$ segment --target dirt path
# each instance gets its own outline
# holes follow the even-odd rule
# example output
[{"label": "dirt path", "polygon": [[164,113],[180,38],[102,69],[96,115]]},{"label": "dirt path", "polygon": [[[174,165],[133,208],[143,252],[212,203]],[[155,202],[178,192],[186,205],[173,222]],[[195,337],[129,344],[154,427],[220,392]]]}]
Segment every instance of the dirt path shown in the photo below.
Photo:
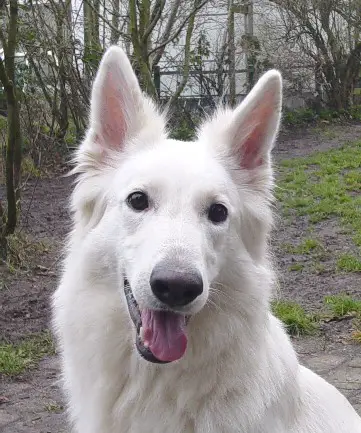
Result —
[{"label": "dirt path", "polygon": [[322,124],[318,128],[307,129],[307,127],[296,129],[298,130],[281,133],[275,146],[274,153],[277,161],[287,158],[300,157],[306,156],[317,151],[325,151],[329,149],[336,148],[341,144],[351,141],[361,140],[361,123],[352,122],[347,125],[330,125],[326,123]]},{"label": "dirt path", "polygon": [[[29,248],[24,257],[18,257],[27,264],[14,272],[0,268],[0,318],[1,338],[15,343],[24,337],[47,328],[49,319],[49,296],[56,287],[62,246],[69,228],[69,219],[67,207],[67,199],[71,189],[71,179],[59,177],[29,182],[23,195],[21,233],[32,239],[42,242],[37,248]],[[58,371],[58,359],[53,356],[44,359],[36,369],[11,380],[5,377],[0,378],[0,433],[54,433],[69,432],[65,419],[63,399],[57,385]],[[294,343],[302,361],[341,390],[361,414],[361,347],[349,341],[351,322],[346,320],[324,325],[321,336],[309,338],[296,338]],[[295,258],[293,254],[286,254],[283,247],[288,241],[297,242],[308,230],[307,220],[298,218],[290,223],[280,220],[272,239],[273,247],[280,273],[280,296],[299,302],[308,310],[321,308],[325,295],[337,293],[346,288],[349,293],[361,299],[359,278],[357,274],[336,274],[333,270],[332,257],[325,263],[326,271],[321,273],[307,272],[290,272],[290,266]],[[276,161],[295,156],[303,156],[315,151],[336,147],[346,141],[361,138],[361,124],[343,127],[338,126],[304,136],[281,137],[275,151]],[[342,232],[336,221],[331,220],[314,226],[318,236],[330,251],[341,250],[352,244],[348,236]],[[307,263],[308,257],[295,257]]]},{"label": "dirt path", "polygon": [[62,433],[69,432],[64,407],[63,399],[57,383],[59,370],[57,357],[50,357],[45,359],[40,363],[39,368],[30,374],[26,374],[12,381],[8,380],[4,380],[2,384],[0,400],[0,433]]},{"label": "dirt path", "polygon": [[0,269],[2,287],[0,291],[0,326],[2,338],[13,342],[31,333],[35,333],[47,328],[49,319],[49,296],[56,286],[62,250],[66,236],[70,228],[70,223],[68,209],[68,197],[71,190],[71,179],[59,176],[55,179],[30,180],[23,192],[22,207],[23,212],[20,227],[20,233],[15,240],[14,250],[21,264],[15,263],[12,270]]}]

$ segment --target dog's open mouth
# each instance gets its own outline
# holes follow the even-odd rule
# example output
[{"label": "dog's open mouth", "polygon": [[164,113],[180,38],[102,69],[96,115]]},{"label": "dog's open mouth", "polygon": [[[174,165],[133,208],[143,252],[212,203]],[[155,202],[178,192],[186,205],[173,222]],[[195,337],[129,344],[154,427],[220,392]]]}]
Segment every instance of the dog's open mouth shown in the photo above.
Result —
[{"label": "dog's open mouth", "polygon": [[165,310],[161,311],[146,309],[140,311],[139,307],[134,297],[130,286],[127,280],[124,280],[124,290],[130,316],[136,328],[136,346],[140,354],[145,360],[155,363],[168,363],[181,359],[185,353],[187,345],[186,327],[187,317],[181,314]]}]

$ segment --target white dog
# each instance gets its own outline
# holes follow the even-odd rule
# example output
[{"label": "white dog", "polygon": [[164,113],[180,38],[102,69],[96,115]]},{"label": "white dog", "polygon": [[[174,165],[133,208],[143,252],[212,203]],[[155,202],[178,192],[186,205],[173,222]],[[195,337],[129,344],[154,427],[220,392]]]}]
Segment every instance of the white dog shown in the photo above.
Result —
[{"label": "white dog", "polygon": [[273,182],[270,154],[279,126],[281,109],[281,75],[272,70],[263,76],[242,104],[234,110],[221,110],[203,124],[194,143],[168,139],[164,118],[142,93],[127,57],[120,48],[111,47],[103,58],[93,87],[89,131],[76,156],[77,184],[72,197],[74,227],[69,240],[64,273],[53,299],[54,328],[60,344],[64,384],[68,397],[70,417],[77,433],[361,433],[361,420],[346,399],[331,385],[299,364],[294,350],[281,324],[270,312],[270,297],[274,282],[267,246],[272,217],[270,206]]}]

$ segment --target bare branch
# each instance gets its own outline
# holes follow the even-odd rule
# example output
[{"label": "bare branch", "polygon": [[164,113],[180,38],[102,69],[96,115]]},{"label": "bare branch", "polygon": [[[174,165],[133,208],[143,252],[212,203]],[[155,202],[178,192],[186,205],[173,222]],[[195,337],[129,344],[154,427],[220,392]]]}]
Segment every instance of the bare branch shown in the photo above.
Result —
[{"label": "bare branch", "polygon": [[[167,45],[175,40],[180,34],[187,23],[194,13],[198,11],[207,4],[209,0],[204,0],[194,8],[178,26],[178,28],[173,35],[168,38],[164,40],[157,46],[152,49],[148,54],[148,56],[158,52],[153,61],[153,64],[157,64],[159,61],[164,51],[164,49]],[[172,29],[173,24],[171,23],[169,18],[169,27],[170,33]],[[176,0],[175,4],[177,4],[179,8],[180,0]]]}]

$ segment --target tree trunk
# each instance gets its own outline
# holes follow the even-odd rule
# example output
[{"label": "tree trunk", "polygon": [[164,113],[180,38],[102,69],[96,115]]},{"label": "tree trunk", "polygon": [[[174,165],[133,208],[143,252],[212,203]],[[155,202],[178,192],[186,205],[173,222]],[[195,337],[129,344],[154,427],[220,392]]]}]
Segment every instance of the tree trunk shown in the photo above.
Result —
[{"label": "tree trunk", "polygon": [[[63,143],[69,125],[68,108],[68,102],[66,90],[67,78],[66,63],[67,65],[67,47],[71,36],[68,30],[69,10],[69,1],[63,5],[59,5],[57,9],[57,25],[56,34],[58,50],[57,51],[57,56],[59,63],[59,70],[58,74],[59,78],[59,107],[55,106],[55,110],[58,126],[56,133],[56,137],[60,143]],[[57,101],[53,102],[57,105]]]},{"label": "tree trunk", "polygon": [[112,3],[112,24],[110,40],[111,44],[114,45],[118,44],[120,33],[118,30],[119,28],[119,22],[120,4],[120,0],[113,0]]},{"label": "tree trunk", "polygon": [[[354,51],[347,59],[340,59],[340,62],[332,64],[330,63],[323,65],[322,70],[326,84],[327,106],[334,111],[347,110],[352,106],[353,100],[352,96],[355,82],[358,78],[360,70],[360,57],[358,51]],[[361,45],[359,49],[361,52]]]},{"label": "tree trunk", "polygon": [[6,254],[6,239],[8,235],[14,233],[17,222],[17,202],[20,198],[20,186],[22,147],[22,142],[19,104],[15,84],[15,57],[17,41],[17,29],[18,7],[17,0],[10,0],[10,10],[9,21],[7,31],[7,41],[1,31],[1,41],[3,45],[5,63],[0,57],[0,80],[4,88],[6,96],[8,110],[7,127],[6,168],[7,213],[6,216],[2,204],[0,213],[1,221],[0,246],[2,255]]},{"label": "tree trunk", "polygon": [[17,131],[19,127],[19,113],[15,90],[12,84],[6,89],[8,109],[8,131],[7,140],[6,163],[6,178],[7,200],[7,218],[5,232],[5,236],[14,233],[17,221],[17,212],[16,199],[19,189],[18,189],[20,177],[19,171],[15,172],[15,154],[18,159],[19,157],[19,152],[17,148],[21,147],[21,142],[19,142],[20,137]]},{"label": "tree trunk", "polygon": [[0,201],[0,259],[4,261],[6,260],[7,256],[7,240],[5,234],[6,222],[6,218],[5,211],[2,204],[1,199]]},{"label": "tree trunk", "polygon": [[149,18],[147,12],[149,9],[149,2],[146,0],[142,4],[138,6],[140,10],[139,17],[139,23],[138,21],[137,8],[137,4],[136,0],[130,0],[129,3],[130,34],[133,47],[133,56],[135,64],[135,68],[137,71],[140,84],[144,92],[154,99],[157,99],[157,93],[149,63],[148,49],[149,35],[144,41],[144,32],[147,26]]},{"label": "tree trunk", "polygon": [[83,18],[84,22],[83,26],[84,38],[84,69],[86,82],[88,87],[90,87],[91,79],[91,71],[92,49],[92,32],[91,28],[92,22],[92,11],[91,7],[89,3],[92,0],[84,0],[83,7]]},{"label": "tree trunk", "polygon": [[66,74],[65,69],[64,60],[63,57],[60,61],[59,71],[60,91],[59,114],[59,118],[58,122],[59,128],[56,134],[57,138],[60,142],[63,142],[69,126],[68,107],[68,102],[66,90]]},{"label": "tree trunk", "polygon": [[[194,28],[196,11],[190,18],[188,24],[186,35],[184,51],[184,55],[183,74],[182,79],[176,90],[174,94],[170,99],[168,103],[169,107],[173,105],[179,97],[184,89],[188,81],[190,69],[191,45],[191,39],[193,34]],[[194,4],[195,10],[200,0],[195,0]]]}]

